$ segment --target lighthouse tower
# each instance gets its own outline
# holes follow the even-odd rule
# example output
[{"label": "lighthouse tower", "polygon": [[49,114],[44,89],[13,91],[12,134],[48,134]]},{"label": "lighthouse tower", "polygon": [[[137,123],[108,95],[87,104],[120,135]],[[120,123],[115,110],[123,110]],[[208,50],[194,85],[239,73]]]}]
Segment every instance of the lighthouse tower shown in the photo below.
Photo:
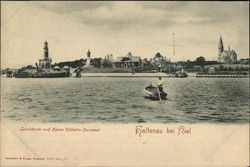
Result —
[{"label": "lighthouse tower", "polygon": [[48,43],[46,40],[44,43],[44,49],[43,47],[44,51],[44,55],[43,59],[39,59],[39,67],[43,69],[49,69],[51,68],[51,64],[52,60],[49,56],[49,52]]},{"label": "lighthouse tower", "polygon": [[46,40],[44,43],[44,58],[48,58],[49,54],[48,42]]}]

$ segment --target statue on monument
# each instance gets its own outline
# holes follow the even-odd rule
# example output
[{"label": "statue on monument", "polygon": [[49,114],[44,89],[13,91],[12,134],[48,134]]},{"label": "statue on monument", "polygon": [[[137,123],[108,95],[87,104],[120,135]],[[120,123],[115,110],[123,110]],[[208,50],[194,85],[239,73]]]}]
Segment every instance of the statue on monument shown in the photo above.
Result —
[{"label": "statue on monument", "polygon": [[87,56],[88,57],[90,57],[91,53],[88,49]]}]

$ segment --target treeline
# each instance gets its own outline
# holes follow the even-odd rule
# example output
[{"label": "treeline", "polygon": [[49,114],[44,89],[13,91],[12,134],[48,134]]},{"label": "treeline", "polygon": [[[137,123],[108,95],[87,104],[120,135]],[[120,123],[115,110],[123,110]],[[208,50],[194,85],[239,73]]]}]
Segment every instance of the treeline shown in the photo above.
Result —
[{"label": "treeline", "polygon": [[[79,67],[79,68],[84,66],[85,64],[86,66],[87,59],[78,59],[80,60],[70,61],[62,62],[53,64],[52,67],[59,66],[60,68],[64,68],[62,67],[67,66],[71,68],[75,68]],[[90,62],[91,66],[98,68],[100,68],[102,65],[102,58],[94,58],[90,60]]]},{"label": "treeline", "polygon": [[71,68],[83,67],[86,63],[87,60],[85,59],[78,59],[80,60],[70,61],[62,62],[53,64],[52,67],[59,66],[60,68],[64,68],[62,67],[67,66]]},{"label": "treeline", "polygon": [[237,64],[228,65],[224,64],[220,64],[220,65],[207,66],[206,65],[203,69],[204,72],[208,72],[209,70],[209,68],[213,67],[215,71],[219,72],[222,71],[249,71],[249,66],[245,65]]}]

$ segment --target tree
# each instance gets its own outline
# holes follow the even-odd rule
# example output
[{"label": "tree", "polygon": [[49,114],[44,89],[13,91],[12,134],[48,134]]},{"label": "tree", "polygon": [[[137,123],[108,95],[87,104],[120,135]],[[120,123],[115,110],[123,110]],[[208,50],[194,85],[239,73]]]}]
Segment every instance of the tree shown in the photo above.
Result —
[{"label": "tree", "polygon": [[112,67],[112,62],[110,60],[106,59],[105,58],[102,62],[102,65],[104,68],[108,67]]},{"label": "tree", "polygon": [[196,58],[196,62],[205,62],[205,58],[203,56],[199,56],[201,57]]},{"label": "tree", "polygon": [[193,69],[193,63],[189,60],[185,63],[183,64],[185,65],[183,65],[185,69]]},{"label": "tree", "polygon": [[93,66],[98,68],[102,66],[101,65],[102,58],[93,58],[95,59],[91,59],[91,63]]},{"label": "tree", "polygon": [[196,59],[196,65],[204,66],[205,64],[205,58],[201,56],[197,58]]},{"label": "tree", "polygon": [[28,65],[24,68],[29,69],[33,69],[35,68],[31,65]]},{"label": "tree", "polygon": [[160,58],[163,56],[158,52],[159,53],[156,53],[155,57]]}]

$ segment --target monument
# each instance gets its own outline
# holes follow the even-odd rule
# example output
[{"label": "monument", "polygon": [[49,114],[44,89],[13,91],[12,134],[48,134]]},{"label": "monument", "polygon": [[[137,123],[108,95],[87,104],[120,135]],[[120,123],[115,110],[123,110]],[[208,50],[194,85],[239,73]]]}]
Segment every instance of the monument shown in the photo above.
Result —
[{"label": "monument", "polygon": [[90,58],[91,53],[88,49],[87,56],[87,61],[85,67],[91,67],[90,60],[91,62],[91,56]]}]

